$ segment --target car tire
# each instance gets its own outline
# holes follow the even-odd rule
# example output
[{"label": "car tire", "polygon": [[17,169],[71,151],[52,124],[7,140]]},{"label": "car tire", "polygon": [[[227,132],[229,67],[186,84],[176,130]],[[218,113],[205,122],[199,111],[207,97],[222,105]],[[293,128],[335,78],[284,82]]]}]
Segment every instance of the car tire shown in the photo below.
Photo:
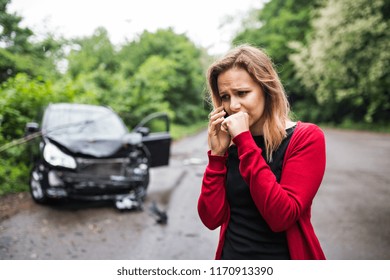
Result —
[{"label": "car tire", "polygon": [[30,177],[29,188],[30,186],[30,193],[33,199],[36,203],[43,204],[47,204],[49,203],[49,199],[46,194],[46,185],[44,175],[43,173],[39,171],[38,166],[39,165],[36,165],[31,172]]}]

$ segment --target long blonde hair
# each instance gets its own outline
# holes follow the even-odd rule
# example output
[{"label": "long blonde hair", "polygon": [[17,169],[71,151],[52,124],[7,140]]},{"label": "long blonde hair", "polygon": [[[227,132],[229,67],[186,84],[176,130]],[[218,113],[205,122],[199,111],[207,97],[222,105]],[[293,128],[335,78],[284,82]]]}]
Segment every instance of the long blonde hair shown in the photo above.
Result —
[{"label": "long blonde hair", "polygon": [[207,71],[207,77],[209,93],[214,107],[219,107],[221,103],[218,87],[218,76],[222,73],[232,68],[240,68],[246,70],[253,79],[256,82],[261,86],[265,95],[265,105],[264,114],[265,120],[263,128],[266,150],[267,160],[272,161],[272,152],[276,150],[286,136],[286,124],[290,119],[289,114],[290,108],[284,88],[275,69],[271,60],[263,50],[247,45],[241,45],[231,50],[224,56],[212,64]]}]

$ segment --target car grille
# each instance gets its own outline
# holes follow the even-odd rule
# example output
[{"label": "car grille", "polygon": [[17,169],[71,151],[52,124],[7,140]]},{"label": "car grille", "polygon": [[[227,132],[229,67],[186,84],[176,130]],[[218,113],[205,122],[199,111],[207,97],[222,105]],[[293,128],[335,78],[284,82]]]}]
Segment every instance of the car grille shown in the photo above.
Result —
[{"label": "car grille", "polygon": [[125,176],[126,170],[126,166],[129,164],[130,160],[129,158],[104,159],[91,159],[77,158],[78,169],[77,172],[79,175],[88,176],[92,176],[102,178],[106,178],[112,176]]}]

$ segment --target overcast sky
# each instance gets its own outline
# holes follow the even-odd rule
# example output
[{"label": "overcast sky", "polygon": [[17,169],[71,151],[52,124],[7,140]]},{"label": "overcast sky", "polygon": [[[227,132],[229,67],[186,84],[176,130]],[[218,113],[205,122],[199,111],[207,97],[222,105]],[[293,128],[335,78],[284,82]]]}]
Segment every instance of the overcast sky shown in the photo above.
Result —
[{"label": "overcast sky", "polygon": [[[141,0],[137,1],[127,0],[11,0],[9,10],[18,14],[24,18],[23,25],[28,27],[38,34],[44,34],[48,31],[55,32],[68,38],[83,36],[90,36],[97,27],[102,26],[107,29],[113,44],[119,44],[127,40],[132,40],[139,34],[146,30],[153,32],[160,28],[172,27],[176,33],[184,33],[194,42],[198,45],[208,48],[211,54],[218,54],[227,51],[232,34],[239,28],[240,20],[250,10],[261,6],[262,0]],[[223,25],[231,15],[236,19],[230,23]]]}]

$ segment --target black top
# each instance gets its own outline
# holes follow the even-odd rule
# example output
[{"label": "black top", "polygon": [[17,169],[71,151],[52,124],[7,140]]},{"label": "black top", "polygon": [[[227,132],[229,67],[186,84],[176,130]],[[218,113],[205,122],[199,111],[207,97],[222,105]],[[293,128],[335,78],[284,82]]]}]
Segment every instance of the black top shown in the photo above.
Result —
[{"label": "black top", "polygon": [[[251,196],[249,188],[243,179],[239,171],[239,160],[236,145],[231,145],[228,150],[228,168],[226,182],[226,189],[227,197],[230,207],[230,221],[226,233],[221,259],[254,259],[259,260],[264,259],[269,260],[286,259],[290,259],[285,232],[276,233],[272,231],[256,207],[254,202]],[[287,136],[282,142],[278,149],[272,155],[272,162],[267,162],[275,176],[278,182],[280,182],[282,168],[285,152],[294,130],[295,126],[287,130]],[[256,143],[262,150],[262,156],[266,159],[265,145],[263,136],[253,136]]]}]

